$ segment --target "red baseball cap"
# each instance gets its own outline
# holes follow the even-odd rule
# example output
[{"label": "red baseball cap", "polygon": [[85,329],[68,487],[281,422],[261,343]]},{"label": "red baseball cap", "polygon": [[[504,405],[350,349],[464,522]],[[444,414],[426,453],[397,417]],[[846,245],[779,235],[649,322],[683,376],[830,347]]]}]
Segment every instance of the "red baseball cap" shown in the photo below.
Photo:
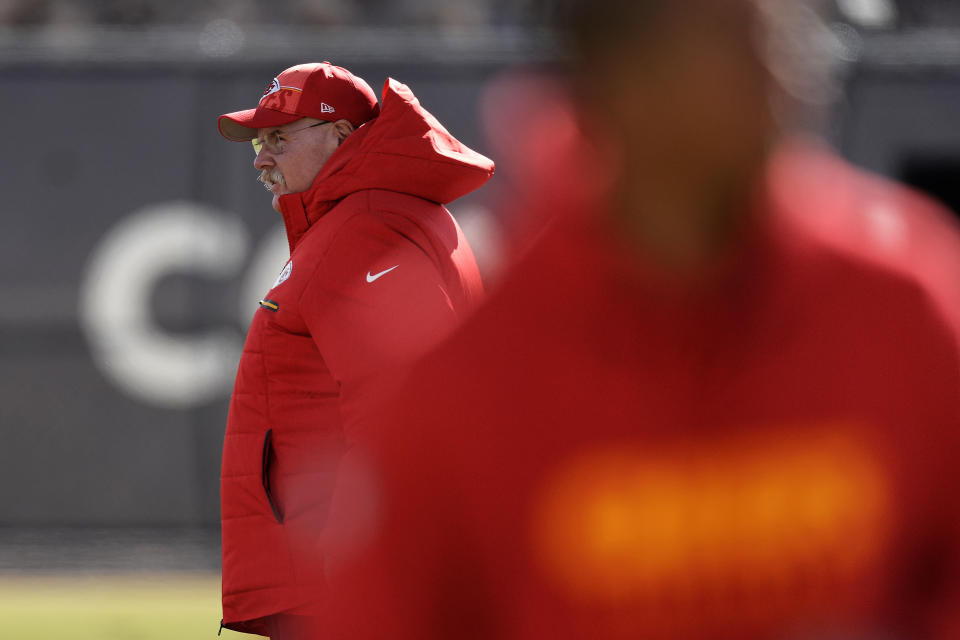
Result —
[{"label": "red baseball cap", "polygon": [[293,66],[280,73],[267,87],[256,108],[229,113],[220,116],[218,120],[219,131],[226,138],[233,141],[248,141],[257,136],[257,129],[280,126],[307,117],[330,121],[345,119],[357,127],[377,116],[379,112],[378,100],[372,89],[363,79],[353,75],[348,70],[325,61],[320,63],[309,63]]}]

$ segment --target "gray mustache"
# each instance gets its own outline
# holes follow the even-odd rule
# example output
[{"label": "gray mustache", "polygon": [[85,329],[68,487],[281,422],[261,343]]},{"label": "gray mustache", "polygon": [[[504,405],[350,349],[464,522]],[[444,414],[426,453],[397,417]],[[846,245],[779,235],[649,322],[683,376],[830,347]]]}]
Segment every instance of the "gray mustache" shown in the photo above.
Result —
[{"label": "gray mustache", "polygon": [[280,171],[274,170],[263,170],[257,180],[262,183],[266,189],[270,189],[274,184],[285,185],[285,180],[283,175]]}]

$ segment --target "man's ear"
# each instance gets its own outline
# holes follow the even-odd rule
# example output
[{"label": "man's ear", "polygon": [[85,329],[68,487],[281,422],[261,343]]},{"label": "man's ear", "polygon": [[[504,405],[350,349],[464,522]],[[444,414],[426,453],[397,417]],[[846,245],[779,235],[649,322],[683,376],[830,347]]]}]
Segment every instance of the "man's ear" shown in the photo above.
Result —
[{"label": "man's ear", "polygon": [[339,143],[342,143],[355,129],[353,125],[348,121],[344,119],[341,119],[334,122],[334,128],[338,137]]}]

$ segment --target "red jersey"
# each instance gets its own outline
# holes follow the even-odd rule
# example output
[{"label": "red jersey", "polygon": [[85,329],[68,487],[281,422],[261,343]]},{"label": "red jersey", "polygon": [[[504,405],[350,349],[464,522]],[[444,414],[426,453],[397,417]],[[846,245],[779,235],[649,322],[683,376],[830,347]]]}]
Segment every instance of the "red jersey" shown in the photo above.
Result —
[{"label": "red jersey", "polygon": [[330,638],[481,638],[955,638],[960,574],[960,466],[960,367],[953,330],[936,291],[901,264],[818,238],[781,211],[774,196],[738,258],[698,285],[678,288],[588,223],[558,223],[515,267],[485,307],[421,367],[393,411],[383,414],[384,435],[368,458],[351,464],[356,502],[379,507],[345,519],[342,553],[351,558],[341,573]]},{"label": "red jersey", "polygon": [[779,211],[810,232],[820,241],[854,253],[864,259],[895,266],[900,272],[921,282],[960,331],[960,233],[955,214],[930,198],[903,185],[854,167],[814,139],[797,138],[784,145],[774,157],[769,171],[770,189]]}]

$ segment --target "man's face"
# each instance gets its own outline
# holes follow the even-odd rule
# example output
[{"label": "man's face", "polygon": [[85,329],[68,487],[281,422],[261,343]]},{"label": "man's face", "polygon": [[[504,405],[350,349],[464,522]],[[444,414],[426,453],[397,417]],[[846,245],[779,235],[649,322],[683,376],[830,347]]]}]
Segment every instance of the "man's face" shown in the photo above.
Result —
[{"label": "man's face", "polygon": [[309,189],[318,173],[337,148],[343,135],[343,121],[324,123],[318,119],[305,118],[282,126],[259,129],[257,136],[259,140],[266,142],[257,154],[254,165],[261,173],[260,179],[273,195],[272,207],[280,213],[279,196],[290,193],[302,192]]}]

